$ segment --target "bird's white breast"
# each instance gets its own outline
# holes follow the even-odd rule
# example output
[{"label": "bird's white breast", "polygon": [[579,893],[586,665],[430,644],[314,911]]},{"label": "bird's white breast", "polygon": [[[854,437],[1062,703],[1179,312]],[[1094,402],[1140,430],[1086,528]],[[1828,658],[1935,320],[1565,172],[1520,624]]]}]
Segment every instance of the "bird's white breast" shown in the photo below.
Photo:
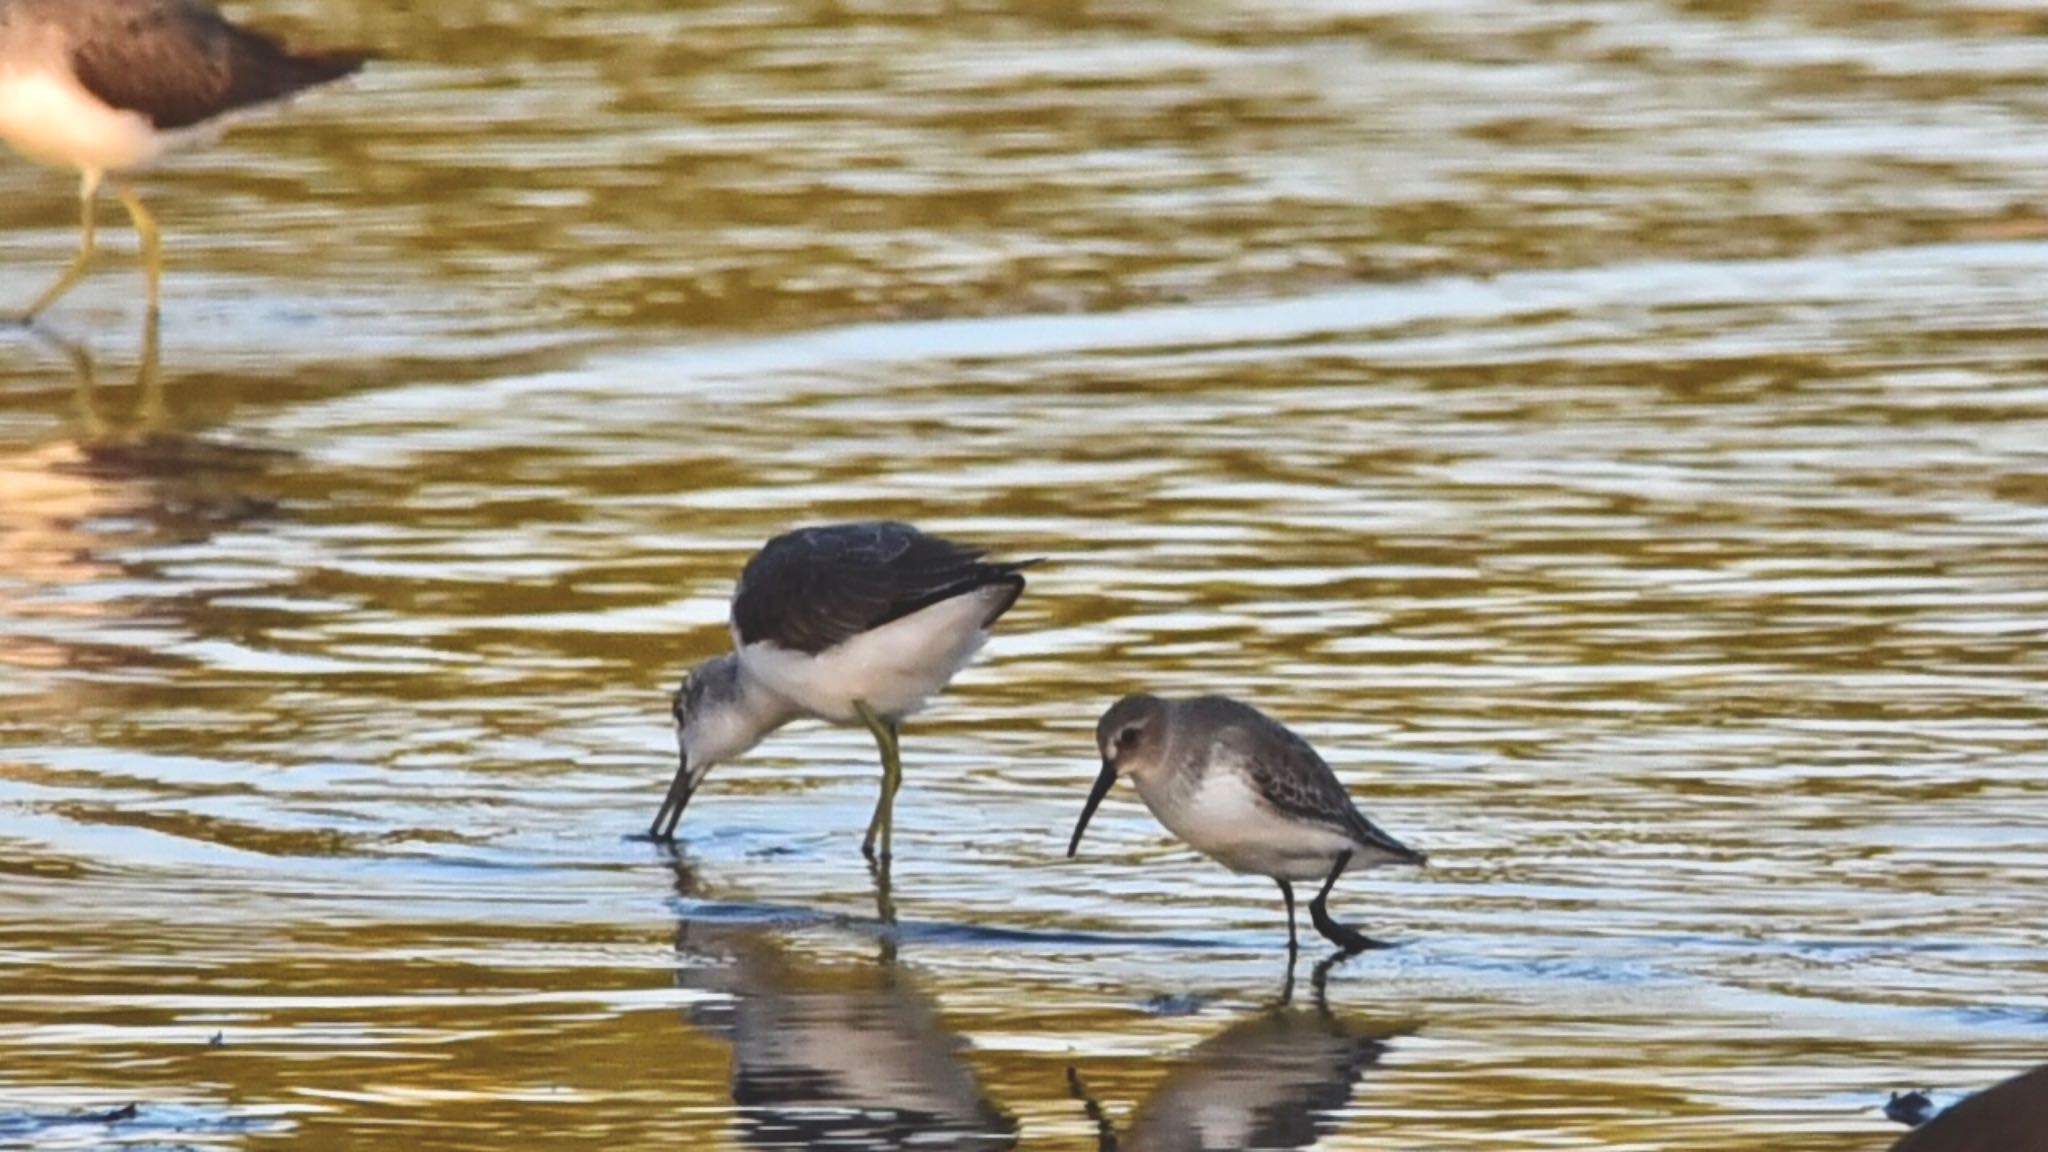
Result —
[{"label": "bird's white breast", "polygon": [[1012,594],[1008,588],[995,587],[955,597],[861,634],[815,656],[765,643],[750,644],[739,651],[744,671],[810,715],[841,723],[857,722],[854,702],[858,699],[883,716],[899,718],[918,711],[964,667],[989,637],[983,624],[995,602]]},{"label": "bird's white breast", "polygon": [[1293,880],[1322,880],[1339,853],[1356,847],[1341,833],[1313,822],[1290,819],[1262,800],[1240,754],[1220,744],[1197,782],[1169,777],[1134,777],[1142,799],[1166,828],[1192,847],[1234,871]]},{"label": "bird's white breast", "polygon": [[83,88],[68,72],[46,65],[0,68],[0,136],[25,157],[45,165],[80,168],[90,174],[126,171],[149,166],[162,156],[164,141],[145,117],[108,106]]}]

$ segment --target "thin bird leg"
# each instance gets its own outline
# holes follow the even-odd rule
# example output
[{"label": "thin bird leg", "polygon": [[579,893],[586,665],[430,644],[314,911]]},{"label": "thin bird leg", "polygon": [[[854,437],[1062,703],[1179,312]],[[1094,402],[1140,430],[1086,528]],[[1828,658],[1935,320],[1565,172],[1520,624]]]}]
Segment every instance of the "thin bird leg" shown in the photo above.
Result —
[{"label": "thin bird leg", "polygon": [[98,176],[88,172],[81,180],[81,238],[79,251],[68,268],[30,307],[22,317],[23,323],[33,323],[38,316],[80,283],[90,271],[97,254],[95,212],[95,200],[99,184]]},{"label": "thin bird leg", "polygon": [[1348,953],[1356,953],[1367,949],[1387,947],[1385,943],[1366,936],[1352,928],[1336,923],[1327,913],[1326,902],[1332,887],[1352,859],[1352,853],[1348,850],[1339,854],[1320,891],[1310,905],[1312,921],[1320,934]]},{"label": "thin bird leg", "polygon": [[[898,728],[894,722],[884,719],[861,701],[855,701],[855,710],[875,739],[882,758],[883,780],[879,799],[863,842],[862,853],[870,860],[888,860],[891,856],[893,825],[893,803],[901,781],[901,771]],[[875,850],[878,836],[880,840],[880,851]]]},{"label": "thin bird leg", "polygon": [[162,248],[160,231],[152,215],[146,208],[132,187],[122,184],[118,188],[120,198],[130,215],[139,238],[142,259],[146,275],[146,290],[148,313],[152,317],[158,315],[160,303],[160,284],[162,272]]},{"label": "thin bird leg", "polygon": [[1275,878],[1283,897],[1288,919],[1290,961],[1298,951],[1298,940],[1296,930],[1295,899],[1290,882],[1283,878]]}]

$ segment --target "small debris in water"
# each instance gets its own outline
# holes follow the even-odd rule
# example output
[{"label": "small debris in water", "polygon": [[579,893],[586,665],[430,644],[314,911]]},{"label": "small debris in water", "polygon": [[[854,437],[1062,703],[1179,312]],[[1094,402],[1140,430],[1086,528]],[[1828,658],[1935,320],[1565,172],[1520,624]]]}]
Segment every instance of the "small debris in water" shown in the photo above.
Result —
[{"label": "small debris in water", "polygon": [[224,1030],[217,1030],[210,1038],[208,1042],[208,1047],[223,1047],[225,1042],[224,1037]]},{"label": "small debris in water", "polygon": [[132,1102],[120,1108],[102,1113],[89,1114],[80,1118],[86,1122],[95,1123],[113,1123],[135,1119],[138,1114],[138,1106]]},{"label": "small debris in water", "polygon": [[1185,1016],[1197,1014],[1206,1004],[1205,998],[1192,994],[1160,994],[1147,999],[1141,1005],[1145,1011],[1158,1016]]},{"label": "small debris in water", "polygon": [[1903,1093],[1893,1092],[1884,1108],[1884,1113],[1888,1119],[1909,1127],[1918,1127],[1926,1123],[1934,1115],[1934,1107],[1930,1095],[1931,1089],[1910,1092]]}]

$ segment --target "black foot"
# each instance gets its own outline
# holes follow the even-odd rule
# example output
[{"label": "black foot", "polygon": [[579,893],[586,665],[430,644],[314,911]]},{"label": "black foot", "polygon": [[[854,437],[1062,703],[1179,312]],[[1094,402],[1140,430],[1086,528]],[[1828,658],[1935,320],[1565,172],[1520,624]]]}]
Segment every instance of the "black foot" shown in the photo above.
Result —
[{"label": "black foot", "polygon": [[1319,902],[1311,905],[1311,914],[1314,925],[1320,934],[1347,954],[1354,954],[1368,950],[1392,947],[1388,943],[1367,936],[1350,927],[1338,923],[1328,915],[1327,911]]},{"label": "black foot", "polygon": [[658,820],[657,823],[644,832],[629,835],[624,838],[629,841],[649,843],[671,848],[677,847],[678,842],[673,830],[664,830]]}]

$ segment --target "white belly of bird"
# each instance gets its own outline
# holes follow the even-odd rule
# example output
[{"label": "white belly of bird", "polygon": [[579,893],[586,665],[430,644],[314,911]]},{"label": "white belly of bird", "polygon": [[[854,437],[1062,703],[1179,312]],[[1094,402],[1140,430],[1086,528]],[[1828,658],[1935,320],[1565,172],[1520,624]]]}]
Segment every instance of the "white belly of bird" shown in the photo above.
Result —
[{"label": "white belly of bird", "polygon": [[166,141],[143,116],[110,107],[93,96],[67,74],[46,68],[0,68],[0,137],[28,159],[51,166],[79,168],[89,173],[119,172],[148,167],[161,157]]},{"label": "white belly of bird", "polygon": [[856,699],[884,717],[900,718],[921,710],[972,658],[989,636],[982,626],[992,606],[1011,592],[1001,587],[955,597],[855,637],[816,656],[757,642],[739,651],[744,671],[810,715],[840,723],[857,723]]},{"label": "white belly of bird", "polygon": [[1319,881],[1326,877],[1338,854],[1358,847],[1347,835],[1320,823],[1292,819],[1268,806],[1258,796],[1249,777],[1228,764],[1212,764],[1195,790],[1151,787],[1137,780],[1141,797],[1165,827],[1190,846],[1233,871],[1298,881]]}]

